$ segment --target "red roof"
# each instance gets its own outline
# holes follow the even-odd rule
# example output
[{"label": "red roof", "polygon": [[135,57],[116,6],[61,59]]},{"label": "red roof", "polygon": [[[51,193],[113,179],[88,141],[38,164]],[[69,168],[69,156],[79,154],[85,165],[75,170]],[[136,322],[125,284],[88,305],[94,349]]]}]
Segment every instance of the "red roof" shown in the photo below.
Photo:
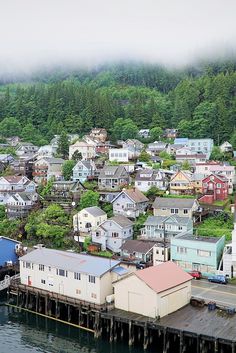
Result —
[{"label": "red roof", "polygon": [[159,265],[154,266],[135,272],[135,275],[147,284],[151,288],[157,293],[159,293],[167,290],[182,284],[191,280],[192,280],[192,276],[191,276],[180,268],[173,262],[169,261]]}]

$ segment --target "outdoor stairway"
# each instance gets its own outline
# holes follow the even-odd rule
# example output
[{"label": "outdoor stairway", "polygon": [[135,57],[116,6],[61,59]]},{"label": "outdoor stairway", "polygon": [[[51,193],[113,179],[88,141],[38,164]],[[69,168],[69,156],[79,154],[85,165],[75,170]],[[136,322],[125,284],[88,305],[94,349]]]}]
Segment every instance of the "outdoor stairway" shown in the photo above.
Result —
[{"label": "outdoor stairway", "polygon": [[17,274],[11,277],[8,275],[5,276],[4,280],[0,281],[0,291],[1,291],[9,287],[12,281],[16,280],[20,278],[20,274]]}]

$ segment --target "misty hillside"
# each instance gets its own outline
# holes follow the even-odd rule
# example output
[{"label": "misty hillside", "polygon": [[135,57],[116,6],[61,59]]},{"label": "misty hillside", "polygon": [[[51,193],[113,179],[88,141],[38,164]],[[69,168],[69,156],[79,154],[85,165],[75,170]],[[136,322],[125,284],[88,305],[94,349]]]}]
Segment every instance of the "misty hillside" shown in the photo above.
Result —
[{"label": "misty hillside", "polygon": [[150,128],[156,126],[163,128],[170,127],[177,127],[180,131],[180,135],[196,138],[212,137],[216,143],[226,140],[235,140],[236,102],[236,62],[222,62],[211,64],[203,64],[179,70],[170,70],[156,65],[126,64],[104,66],[92,70],[68,71],[59,69],[49,73],[37,73],[29,78],[25,78],[23,83],[15,82],[6,84],[2,83],[0,87],[0,130],[3,137],[7,137],[11,135],[20,135],[26,140],[41,145],[50,141],[54,134],[60,134],[63,129],[70,133],[77,133],[81,135],[87,132],[94,126],[107,128],[113,138],[119,138],[113,127],[114,123],[117,119],[126,119],[125,123],[130,124],[130,137],[135,137],[137,130],[143,128]]}]

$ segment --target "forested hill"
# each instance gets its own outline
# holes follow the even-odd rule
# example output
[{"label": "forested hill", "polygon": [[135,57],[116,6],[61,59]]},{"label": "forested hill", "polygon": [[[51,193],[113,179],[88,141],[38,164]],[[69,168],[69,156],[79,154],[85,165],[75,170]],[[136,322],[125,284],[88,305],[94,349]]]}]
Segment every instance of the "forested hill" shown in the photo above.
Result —
[{"label": "forested hill", "polygon": [[83,70],[70,72],[60,71],[45,75],[41,74],[33,77],[30,82],[5,84],[0,85],[0,134],[4,137],[19,135],[27,140],[40,145],[47,143],[55,133],[60,134],[63,129],[70,133],[77,133],[81,135],[87,132],[94,126],[107,128],[113,138],[120,138],[135,137],[138,129],[157,127],[178,127],[181,135],[195,138],[211,137],[216,141],[232,140],[235,148],[236,135],[235,131],[236,119],[236,65],[233,61],[215,64],[207,64],[182,70],[170,70],[154,65],[128,64],[104,66],[90,71]]}]

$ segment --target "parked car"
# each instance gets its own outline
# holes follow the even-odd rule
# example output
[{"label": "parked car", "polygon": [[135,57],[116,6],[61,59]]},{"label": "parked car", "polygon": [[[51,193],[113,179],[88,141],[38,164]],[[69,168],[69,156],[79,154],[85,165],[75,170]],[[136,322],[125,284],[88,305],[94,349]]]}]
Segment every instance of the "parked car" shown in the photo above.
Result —
[{"label": "parked car", "polygon": [[136,268],[139,269],[143,269],[148,267],[148,264],[146,262],[142,261],[138,261],[137,263],[136,261]]},{"label": "parked car", "polygon": [[211,282],[223,284],[227,284],[228,282],[227,276],[226,278],[224,275],[213,275],[208,277],[208,281]]},{"label": "parked car", "polygon": [[192,271],[190,271],[189,274],[195,279],[201,279],[202,277],[202,273],[200,271],[194,270]]}]

